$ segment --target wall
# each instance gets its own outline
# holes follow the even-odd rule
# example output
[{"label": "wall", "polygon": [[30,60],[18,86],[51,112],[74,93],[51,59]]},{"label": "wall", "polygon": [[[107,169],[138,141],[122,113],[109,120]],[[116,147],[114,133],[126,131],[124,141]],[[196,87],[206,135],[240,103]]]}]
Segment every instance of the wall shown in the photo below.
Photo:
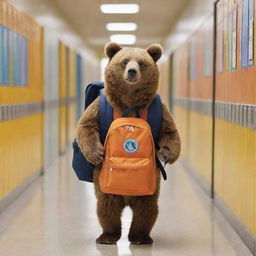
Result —
[{"label": "wall", "polygon": [[[255,35],[255,30],[248,23],[254,21],[255,9],[254,1],[228,1],[220,0],[217,5],[218,10],[217,27],[217,48],[216,101],[215,142],[215,157],[214,162],[215,170],[214,174],[215,192],[217,196],[221,198],[226,205],[239,219],[247,228],[250,234],[256,235],[255,222],[256,216],[255,205],[256,199],[255,188],[255,172],[256,146],[255,142],[256,100],[256,92],[255,83],[256,79],[255,64],[255,53],[253,43],[253,38]],[[234,38],[239,39],[234,42]],[[249,37],[251,31],[251,40]]]},{"label": "wall", "polygon": [[168,97],[169,93],[170,95],[169,86],[169,78],[170,80],[169,73],[169,63],[168,58],[167,56],[163,56],[160,60],[158,65],[159,67],[160,75],[159,79],[159,83],[158,92],[161,96],[162,101],[166,103],[168,105],[169,100]]},{"label": "wall", "polygon": [[[182,140],[182,154],[181,161],[186,169],[200,184],[207,193],[214,196],[214,202],[251,250],[256,253],[255,245],[256,229],[256,135],[256,90],[255,83],[256,79],[255,64],[255,30],[253,25],[255,21],[255,2],[251,0],[219,0],[216,5],[216,33],[215,38],[213,22],[214,4],[212,8],[212,14],[206,18],[198,29],[190,36],[188,40],[172,52],[169,84],[162,88],[163,93],[170,91],[169,87],[173,85],[173,95],[169,94]],[[216,42],[216,50],[214,53],[213,42]]]},{"label": "wall", "polygon": [[35,19],[27,13],[20,11],[6,1],[0,0],[0,103],[0,208],[0,212],[6,208],[35,178],[42,174],[44,169],[52,163],[58,155],[64,153],[67,149],[71,149],[71,143],[75,136],[75,128],[77,120],[81,114],[82,110],[84,83],[99,79],[98,61],[88,56],[78,49],[74,49],[59,39],[59,34],[50,28],[39,25]]},{"label": "wall", "polygon": [[1,183],[0,190],[0,199],[4,198],[15,188],[30,176],[40,172],[43,167],[43,97],[44,93],[43,86],[43,31],[33,18],[26,14],[20,12],[7,2],[1,0],[0,5],[0,17],[2,42],[1,49],[1,61],[2,65],[1,72],[0,95],[0,104],[1,108],[0,127],[1,140],[0,147],[0,161],[1,165],[0,174],[0,179]]}]

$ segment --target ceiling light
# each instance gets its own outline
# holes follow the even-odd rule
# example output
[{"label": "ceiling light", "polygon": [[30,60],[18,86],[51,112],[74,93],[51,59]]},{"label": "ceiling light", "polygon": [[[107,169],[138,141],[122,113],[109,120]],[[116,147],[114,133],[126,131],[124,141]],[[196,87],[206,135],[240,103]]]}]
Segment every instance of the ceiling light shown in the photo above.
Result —
[{"label": "ceiling light", "polygon": [[135,4],[102,4],[100,7],[101,11],[104,13],[115,13],[127,14],[138,13],[139,11],[139,5]]},{"label": "ceiling light", "polygon": [[135,23],[110,23],[106,24],[106,29],[110,31],[135,31],[137,28],[137,24]]},{"label": "ceiling light", "polygon": [[126,45],[131,45],[135,43],[136,41],[136,37],[135,35],[127,34],[114,34],[116,35],[111,35],[110,37],[110,41],[115,42],[119,44]]}]

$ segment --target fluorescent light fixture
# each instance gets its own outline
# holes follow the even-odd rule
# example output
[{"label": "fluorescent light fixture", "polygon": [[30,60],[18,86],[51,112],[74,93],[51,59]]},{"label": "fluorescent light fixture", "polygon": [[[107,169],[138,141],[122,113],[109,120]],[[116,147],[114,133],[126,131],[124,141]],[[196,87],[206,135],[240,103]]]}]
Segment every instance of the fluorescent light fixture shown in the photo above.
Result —
[{"label": "fluorescent light fixture", "polygon": [[137,4],[102,4],[100,7],[100,8],[103,13],[120,14],[129,14],[138,13],[139,11],[139,5]]},{"label": "fluorescent light fixture", "polygon": [[131,34],[114,34],[116,35],[111,35],[110,37],[110,41],[115,42],[122,45],[131,45],[135,43],[136,41],[136,36]]},{"label": "fluorescent light fixture", "polygon": [[106,24],[106,29],[110,31],[135,31],[137,28],[137,24],[135,23],[110,23]]}]

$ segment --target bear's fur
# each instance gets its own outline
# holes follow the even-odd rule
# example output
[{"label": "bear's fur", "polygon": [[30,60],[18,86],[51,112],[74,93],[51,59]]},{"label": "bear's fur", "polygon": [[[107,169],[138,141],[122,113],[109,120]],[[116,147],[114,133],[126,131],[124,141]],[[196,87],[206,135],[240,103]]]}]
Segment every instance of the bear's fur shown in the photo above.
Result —
[{"label": "bear's fur", "polygon": [[[87,160],[96,165],[94,172],[94,178],[95,192],[97,200],[97,212],[98,218],[104,232],[97,238],[96,243],[113,244],[117,242],[121,236],[121,214],[125,206],[130,206],[133,212],[133,218],[128,237],[130,242],[136,244],[147,244],[153,242],[150,233],[158,214],[158,207],[157,203],[159,194],[160,182],[160,175],[157,168],[157,188],[155,194],[150,196],[125,196],[106,194],[101,192],[99,184],[99,175],[104,155],[103,145],[100,143],[98,122],[99,118],[99,97],[86,109],[79,122],[77,128],[77,139],[80,147]],[[159,71],[156,62],[161,57],[162,51],[161,45],[155,44],[146,49],[121,47],[118,44],[110,42],[105,47],[105,52],[109,58],[109,62],[105,70],[105,94],[112,107],[120,111],[128,107],[137,108],[144,108],[149,106],[154,98],[158,87]],[[180,139],[173,119],[164,103],[163,106],[163,120],[158,141],[159,149],[157,153],[160,160],[164,161],[171,164],[177,159],[180,153]],[[129,116],[134,116],[136,113],[130,113]]]}]

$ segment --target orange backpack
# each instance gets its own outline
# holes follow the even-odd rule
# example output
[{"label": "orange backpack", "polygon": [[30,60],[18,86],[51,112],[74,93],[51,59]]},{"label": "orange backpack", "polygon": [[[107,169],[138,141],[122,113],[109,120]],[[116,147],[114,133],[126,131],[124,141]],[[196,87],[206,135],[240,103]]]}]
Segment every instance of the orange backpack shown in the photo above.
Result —
[{"label": "orange backpack", "polygon": [[154,140],[152,135],[151,128],[147,121],[147,109],[140,116],[144,118],[128,117],[120,117],[117,112],[114,112],[114,120],[110,126],[104,143],[105,157],[102,167],[99,181],[102,192],[112,194],[132,196],[136,196],[151,195],[155,193],[156,185],[156,164]]}]

